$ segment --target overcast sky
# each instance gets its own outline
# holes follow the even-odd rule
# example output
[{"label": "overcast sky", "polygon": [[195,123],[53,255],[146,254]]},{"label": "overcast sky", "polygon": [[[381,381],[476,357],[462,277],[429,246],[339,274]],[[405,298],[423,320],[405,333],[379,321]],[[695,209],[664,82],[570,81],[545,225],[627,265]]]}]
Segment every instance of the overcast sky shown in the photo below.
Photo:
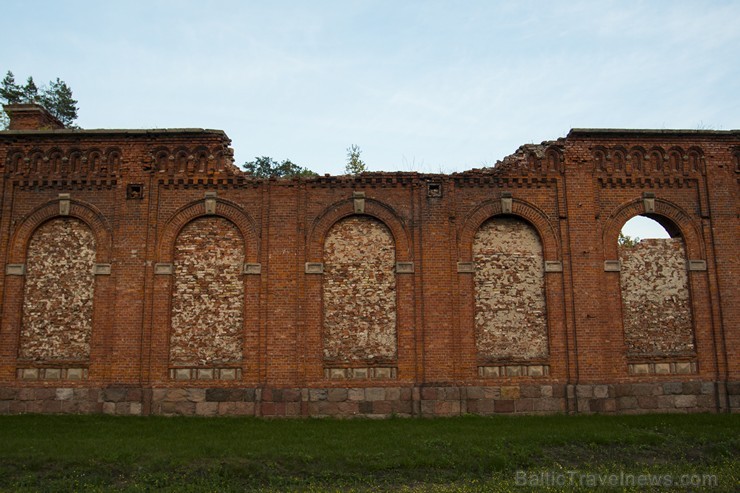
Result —
[{"label": "overcast sky", "polygon": [[222,128],[232,139],[237,165],[262,155],[282,160],[287,158],[320,173],[343,173],[347,147],[357,143],[370,170],[458,171],[493,164],[524,144],[556,139],[575,127],[740,129],[740,1],[542,1],[321,1],[130,1],[123,2],[3,0],[0,71],[12,70],[19,82],[32,75],[38,83],[59,77],[69,84],[80,106],[78,125],[84,128]]}]

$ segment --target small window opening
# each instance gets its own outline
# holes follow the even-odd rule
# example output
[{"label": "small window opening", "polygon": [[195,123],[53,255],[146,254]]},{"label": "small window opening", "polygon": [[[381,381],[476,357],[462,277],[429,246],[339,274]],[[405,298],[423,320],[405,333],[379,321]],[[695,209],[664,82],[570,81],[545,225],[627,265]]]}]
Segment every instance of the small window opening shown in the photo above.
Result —
[{"label": "small window opening", "polygon": [[430,197],[441,197],[442,195],[442,185],[439,183],[428,183],[428,191],[427,196]]},{"label": "small window opening", "polygon": [[126,194],[127,199],[143,199],[143,184],[128,184],[127,187],[127,196]]}]

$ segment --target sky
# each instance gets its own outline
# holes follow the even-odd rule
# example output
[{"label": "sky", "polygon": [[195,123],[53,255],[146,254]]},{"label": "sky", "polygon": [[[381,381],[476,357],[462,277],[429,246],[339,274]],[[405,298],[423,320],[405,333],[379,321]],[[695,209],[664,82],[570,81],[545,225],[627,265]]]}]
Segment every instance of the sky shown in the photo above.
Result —
[{"label": "sky", "polygon": [[359,145],[369,171],[452,172],[492,165],[524,144],[564,137],[571,128],[670,128],[727,130],[740,128],[740,1],[557,1],[431,0],[191,1],[129,0],[125,2],[3,0],[0,72],[12,71],[19,82],[32,75],[38,84],[58,77],[68,83],[80,105],[78,124],[83,128],[222,128],[232,140],[237,165],[261,156],[292,161],[320,173],[342,174],[349,146]]}]

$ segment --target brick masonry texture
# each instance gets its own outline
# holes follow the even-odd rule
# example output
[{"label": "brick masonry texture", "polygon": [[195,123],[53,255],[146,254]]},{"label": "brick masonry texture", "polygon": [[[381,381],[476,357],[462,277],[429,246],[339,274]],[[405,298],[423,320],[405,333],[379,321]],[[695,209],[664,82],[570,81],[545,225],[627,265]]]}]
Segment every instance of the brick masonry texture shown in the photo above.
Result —
[{"label": "brick masonry texture", "polygon": [[694,345],[685,251],[681,238],[672,239],[645,239],[631,247],[623,246],[619,249],[621,265],[620,281],[624,316],[624,330],[628,353],[632,355],[655,356],[664,356],[690,354],[694,352]]},{"label": "brick masonry texture", "polygon": [[187,224],[176,240],[174,260],[174,289],[172,307],[172,332],[170,344],[170,360],[173,365],[192,366],[217,365],[237,363],[242,359],[242,341],[244,290],[242,270],[244,262],[244,244],[238,229],[224,218],[202,218]]},{"label": "brick masonry texture", "polygon": [[19,358],[41,361],[68,360],[85,360],[89,358],[92,321],[94,284],[93,267],[95,260],[95,239],[89,228],[79,220],[70,218],[51,219],[34,233],[28,248],[26,281],[23,308],[23,322]]},{"label": "brick masonry texture", "polygon": [[544,262],[540,240],[535,230],[523,221],[506,217],[493,219],[486,222],[474,236],[473,253],[475,265],[476,319],[476,339],[479,355],[487,358],[523,360],[546,357],[548,351],[544,288]]},{"label": "brick masonry texture", "polygon": [[[740,208],[740,131],[619,130],[575,129],[558,140],[525,145],[493,167],[451,174],[381,173],[260,180],[237,169],[225,132],[199,129],[108,130],[55,129],[28,107],[21,110],[17,130],[0,131],[0,273],[0,413],[34,412],[286,416],[439,416],[469,413],[614,413],[740,411],[740,262],[737,212]],[[626,259],[617,242],[622,225],[639,214],[657,219],[676,240],[640,243]]]},{"label": "brick masonry texture", "polygon": [[389,230],[380,221],[366,217],[352,217],[343,220],[333,226],[325,240],[324,253],[325,268],[323,282],[324,324],[324,359],[331,362],[386,362],[396,359],[396,310],[395,253],[393,239]]}]

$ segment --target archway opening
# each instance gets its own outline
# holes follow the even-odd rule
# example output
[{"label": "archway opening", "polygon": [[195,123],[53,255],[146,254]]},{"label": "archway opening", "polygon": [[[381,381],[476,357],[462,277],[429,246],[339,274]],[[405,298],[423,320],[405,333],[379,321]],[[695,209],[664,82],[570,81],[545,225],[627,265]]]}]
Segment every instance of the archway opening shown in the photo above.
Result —
[{"label": "archway opening", "polygon": [[693,326],[689,290],[685,243],[677,226],[667,218],[655,215],[634,217],[625,223],[617,240],[620,264],[620,283],[624,332],[627,353],[629,357],[647,361],[653,361],[691,354],[694,350]]},{"label": "archway opening", "polygon": [[637,242],[643,239],[659,239],[676,238],[681,236],[680,232],[676,226],[670,220],[658,215],[647,214],[633,217],[624,224],[620,233],[619,239],[620,245],[624,242]]}]

